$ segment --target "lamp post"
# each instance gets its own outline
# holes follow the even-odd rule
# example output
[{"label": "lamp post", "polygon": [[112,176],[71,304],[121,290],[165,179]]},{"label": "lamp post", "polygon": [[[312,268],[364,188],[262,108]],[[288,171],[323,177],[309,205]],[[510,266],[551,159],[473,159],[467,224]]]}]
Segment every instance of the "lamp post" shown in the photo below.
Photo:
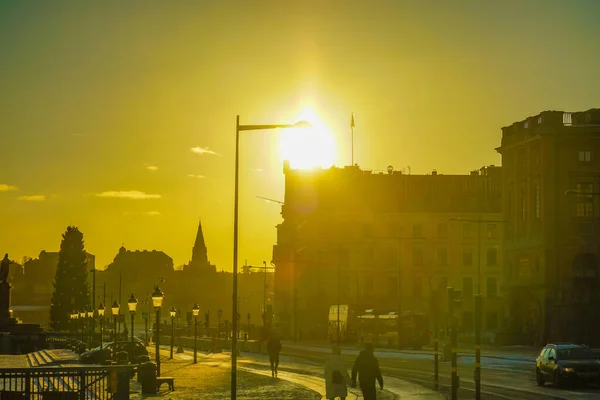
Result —
[{"label": "lamp post", "polygon": [[236,317],[238,313],[237,307],[238,287],[237,273],[238,269],[238,233],[239,223],[238,219],[239,199],[239,140],[240,132],[244,131],[267,130],[283,128],[295,128],[310,127],[310,124],[303,122],[299,122],[295,124],[250,125],[240,125],[239,114],[236,119],[235,154],[234,200],[233,253],[233,279],[232,302],[232,315],[233,319],[232,328],[232,356],[231,361],[232,365],[231,374],[231,399],[235,400],[237,395],[236,390],[237,335],[238,324]]},{"label": "lamp post", "polygon": [[116,343],[117,339],[117,322],[120,310],[120,306],[118,302],[115,299],[114,301],[111,308],[112,314],[114,321],[114,327],[113,325],[114,333],[114,340]]},{"label": "lamp post", "polygon": [[176,308],[174,306],[170,309],[171,325],[171,331],[170,350],[170,359],[173,359],[174,338],[174,323],[177,312]]},{"label": "lamp post", "polygon": [[103,323],[105,311],[105,308],[103,304],[100,304],[97,310],[97,313],[100,320],[100,350],[102,350],[103,344]]},{"label": "lamp post", "polygon": [[93,332],[93,320],[94,312],[92,308],[89,308],[87,311],[87,316],[89,324],[89,331],[90,337],[89,335],[90,340],[89,342],[89,346],[90,350],[92,348]]},{"label": "lamp post", "polygon": [[156,312],[156,321],[155,325],[156,327],[155,350],[156,366],[157,376],[160,376],[160,340],[160,314],[163,301],[164,295],[158,285],[157,285],[152,295],[151,294],[153,306]]},{"label": "lamp post", "polygon": [[128,308],[131,315],[131,353],[130,357],[132,362],[134,361],[134,317],[135,315],[138,302],[137,298],[135,297],[134,293],[132,293],[128,301]]},{"label": "lamp post", "polygon": [[82,308],[79,312],[79,317],[81,321],[81,342],[84,342],[84,338],[85,322],[85,318],[87,314],[85,310],[83,309]]},{"label": "lamp post", "polygon": [[196,364],[197,362],[197,322],[198,316],[200,312],[200,309],[197,303],[193,306],[193,307],[192,311],[194,319],[194,354],[193,363]]}]

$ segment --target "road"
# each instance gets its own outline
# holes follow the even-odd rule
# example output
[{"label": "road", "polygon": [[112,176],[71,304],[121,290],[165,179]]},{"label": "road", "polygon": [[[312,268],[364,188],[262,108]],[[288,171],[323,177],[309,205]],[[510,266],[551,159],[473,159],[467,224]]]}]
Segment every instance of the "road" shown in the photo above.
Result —
[{"label": "road", "polygon": [[[487,357],[482,356],[482,394],[485,399],[556,399],[572,400],[577,399],[600,399],[600,388],[595,386],[567,389],[556,389],[548,385],[541,387],[536,386],[534,372],[535,364],[534,360],[515,360]],[[386,351],[376,352],[384,376],[402,379],[431,389],[433,380],[433,359],[432,355]],[[330,350],[325,347],[307,346],[287,344],[283,346],[281,371],[308,376],[322,375],[322,365]],[[474,356],[460,356],[458,361],[460,382],[459,398],[472,398],[474,394]],[[450,367],[448,362],[440,362],[440,392],[449,394],[450,374]],[[261,356],[249,355],[242,363],[246,369],[265,370],[265,361]],[[344,352],[351,364],[359,351],[345,349]]]}]

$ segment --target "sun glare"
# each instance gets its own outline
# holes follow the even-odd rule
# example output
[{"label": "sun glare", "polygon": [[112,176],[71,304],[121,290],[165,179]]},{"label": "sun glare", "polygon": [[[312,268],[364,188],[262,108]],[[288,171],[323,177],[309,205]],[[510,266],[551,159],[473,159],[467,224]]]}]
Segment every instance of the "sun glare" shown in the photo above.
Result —
[{"label": "sun glare", "polygon": [[282,160],[289,160],[291,168],[300,169],[307,169],[317,167],[327,168],[334,164],[335,154],[335,143],[331,134],[312,110],[307,110],[298,117],[296,121],[308,121],[312,126],[312,128],[289,129],[284,130],[280,139],[280,153]]}]

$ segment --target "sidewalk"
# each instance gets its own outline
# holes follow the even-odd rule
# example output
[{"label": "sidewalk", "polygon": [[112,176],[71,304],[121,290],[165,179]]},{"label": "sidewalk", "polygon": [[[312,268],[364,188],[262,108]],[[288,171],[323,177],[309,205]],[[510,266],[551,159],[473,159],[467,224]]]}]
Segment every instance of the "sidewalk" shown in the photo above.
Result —
[{"label": "sidewalk", "polygon": [[[132,393],[130,399],[141,399],[158,397],[173,400],[184,400],[205,399],[224,400],[230,398],[231,371],[229,354],[220,354],[208,355],[198,352],[198,364],[193,364],[193,353],[174,354],[174,360],[169,360],[169,350],[161,349],[161,375],[175,377],[175,391],[169,391],[166,385],[162,385],[160,393],[153,395],[141,395],[141,385],[133,380],[131,386]],[[237,370],[237,399],[321,399],[320,395],[300,385],[266,376],[259,375],[243,370]],[[154,348],[148,347],[151,359],[155,359]]]}]

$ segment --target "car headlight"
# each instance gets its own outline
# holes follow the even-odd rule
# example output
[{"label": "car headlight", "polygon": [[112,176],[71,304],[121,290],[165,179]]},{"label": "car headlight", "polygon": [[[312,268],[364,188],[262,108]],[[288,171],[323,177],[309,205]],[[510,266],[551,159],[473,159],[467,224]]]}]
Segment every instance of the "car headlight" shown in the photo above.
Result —
[{"label": "car headlight", "polygon": [[563,368],[563,371],[567,373],[571,373],[575,372],[574,368],[566,367],[567,368]]}]

